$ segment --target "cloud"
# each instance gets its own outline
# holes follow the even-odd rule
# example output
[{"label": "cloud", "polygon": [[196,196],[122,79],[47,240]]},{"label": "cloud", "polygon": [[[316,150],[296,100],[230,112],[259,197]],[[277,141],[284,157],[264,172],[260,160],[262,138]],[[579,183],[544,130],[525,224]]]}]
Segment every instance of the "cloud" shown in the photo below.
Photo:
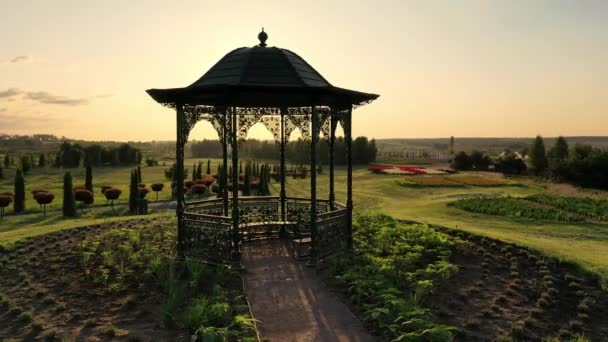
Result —
[{"label": "cloud", "polygon": [[98,99],[102,99],[114,96],[113,94],[102,94],[89,97],[72,98],[67,96],[57,95],[44,91],[24,91],[17,88],[10,88],[4,91],[0,91],[0,99],[5,98],[9,101],[15,101],[17,96],[24,95],[20,98],[24,100],[34,101],[43,104],[48,104],[70,106],[76,106],[87,105],[93,100]]},{"label": "cloud", "polygon": [[21,56],[17,56],[10,60],[10,63],[23,63],[28,62],[32,60],[32,57],[27,55],[19,55]]},{"label": "cloud", "polygon": [[86,98],[70,98],[63,96],[54,95],[43,91],[38,92],[26,92],[24,98],[25,99],[39,102],[43,104],[53,104],[71,106],[77,106],[89,104],[90,100]]},{"label": "cloud", "polygon": [[7,108],[0,108],[0,113],[6,112],[7,110]]},{"label": "cloud", "polygon": [[8,132],[12,131],[19,132],[25,132],[29,130],[36,129],[47,130],[56,127],[60,127],[65,124],[64,119],[54,114],[39,112],[25,112],[21,111],[13,112],[4,112],[0,111],[0,122],[2,122],[2,132]]},{"label": "cloud", "polygon": [[22,91],[16,88],[10,88],[5,91],[0,91],[0,98],[8,98],[19,95],[23,93]]}]

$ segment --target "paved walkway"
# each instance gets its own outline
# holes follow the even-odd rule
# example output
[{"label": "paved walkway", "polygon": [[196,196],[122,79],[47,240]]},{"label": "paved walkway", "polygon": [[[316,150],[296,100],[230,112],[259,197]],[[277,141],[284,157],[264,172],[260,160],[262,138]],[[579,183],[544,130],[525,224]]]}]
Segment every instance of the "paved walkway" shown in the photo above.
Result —
[{"label": "paved walkway", "polygon": [[315,270],[305,266],[304,262],[294,260],[289,256],[287,240],[269,240],[243,244],[243,261],[247,270],[245,274],[246,291],[255,317],[259,321],[258,326],[263,341],[350,341],[361,342],[374,341],[351,311],[333,294],[324,285],[315,274]]}]

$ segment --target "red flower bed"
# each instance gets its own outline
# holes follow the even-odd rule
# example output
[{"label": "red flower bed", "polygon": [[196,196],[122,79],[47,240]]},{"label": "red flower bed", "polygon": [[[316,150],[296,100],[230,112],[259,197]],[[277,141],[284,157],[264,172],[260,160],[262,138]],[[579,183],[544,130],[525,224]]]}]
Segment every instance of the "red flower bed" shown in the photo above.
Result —
[{"label": "red flower bed", "polygon": [[388,165],[369,165],[368,167],[368,171],[379,173],[387,170],[394,169],[398,169],[402,171],[417,174],[427,174],[423,167],[408,166]]}]

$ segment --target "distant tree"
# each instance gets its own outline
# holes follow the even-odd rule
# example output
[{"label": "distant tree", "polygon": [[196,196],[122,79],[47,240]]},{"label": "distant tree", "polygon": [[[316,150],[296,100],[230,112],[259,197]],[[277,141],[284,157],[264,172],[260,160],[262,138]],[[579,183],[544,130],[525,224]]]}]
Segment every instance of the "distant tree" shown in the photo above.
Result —
[{"label": "distant tree", "polygon": [[472,167],[474,169],[480,171],[487,171],[492,162],[492,161],[489,156],[479,151],[473,151],[470,156]]},{"label": "distant tree", "polygon": [[158,193],[163,190],[164,186],[164,184],[162,183],[155,183],[151,185],[151,189],[156,193],[156,201],[158,201]]},{"label": "distant tree", "polygon": [[47,162],[46,161],[46,157],[44,153],[40,153],[38,161],[38,167],[42,168],[46,166]]},{"label": "distant tree", "polygon": [[517,157],[515,153],[510,152],[497,159],[495,163],[495,170],[503,173],[504,174],[520,175],[525,173],[527,168],[526,164],[522,159]]},{"label": "distant tree", "polygon": [[550,175],[552,179],[556,180],[561,181],[565,173],[567,173],[566,169],[568,168],[569,147],[567,141],[563,136],[558,137],[554,146],[549,150],[548,155],[548,166]]},{"label": "distant tree", "polygon": [[110,189],[106,189],[103,193],[107,200],[109,200],[112,209],[114,212],[114,207],[113,205],[115,200],[117,200],[120,196],[122,192],[120,189],[112,188],[108,188]]},{"label": "distant tree", "polygon": [[138,185],[139,183],[136,169],[134,169],[131,173],[131,177],[129,190],[129,211],[132,213],[136,213],[137,211],[138,202],[137,201],[139,197],[139,189]]},{"label": "distant tree", "polygon": [[20,158],[20,167],[24,175],[26,175],[29,171],[30,170],[32,165],[30,156],[24,155],[23,154]]},{"label": "distant tree", "polygon": [[0,222],[4,216],[5,208],[9,206],[12,201],[13,197],[5,194],[0,194]]},{"label": "distant tree", "polygon": [[14,185],[14,195],[13,204],[14,212],[17,213],[23,212],[25,209],[25,181],[23,173],[21,169],[17,169],[15,176]]},{"label": "distant tree", "polygon": [[92,167],[89,165],[87,165],[85,169],[85,189],[91,192],[93,192],[93,184]]},{"label": "distant tree", "polygon": [[577,143],[574,147],[573,152],[572,159],[577,160],[583,160],[587,158],[591,155],[593,151],[593,147],[590,145]]},{"label": "distant tree", "polygon": [[209,159],[208,158],[207,165],[206,174],[209,174],[207,175],[211,174],[211,164]]},{"label": "distant tree", "polygon": [[63,213],[63,216],[68,217],[76,217],[76,209],[75,205],[74,192],[72,182],[72,177],[70,172],[66,172],[64,176],[63,189],[63,205],[62,209]]},{"label": "distant tree", "polygon": [[450,155],[454,155],[454,149],[455,141],[454,136],[451,136],[450,139]]},{"label": "distant tree", "polygon": [[38,192],[34,194],[34,198],[37,202],[43,209],[43,216],[46,216],[46,205],[50,204],[54,200],[54,196],[52,193],[48,192]]},{"label": "distant tree", "polygon": [[456,154],[452,161],[451,166],[454,170],[461,170],[465,171],[467,170],[471,170],[473,166],[473,163],[471,159],[466,152],[462,151]]},{"label": "distant tree", "polygon": [[544,142],[542,136],[538,135],[533,142],[530,149],[530,161],[533,172],[537,175],[542,175],[546,171],[548,164]]},{"label": "distant tree", "polygon": [[94,196],[93,192],[90,191],[85,189],[78,189],[74,191],[74,197],[75,201],[80,202],[81,202],[81,207],[83,210],[85,206],[88,205],[92,204],[94,201]]},{"label": "distant tree", "polygon": [[554,146],[549,150],[548,155],[549,163],[553,162],[556,163],[563,162],[567,160],[569,155],[569,147],[567,141],[563,136],[558,137]]}]

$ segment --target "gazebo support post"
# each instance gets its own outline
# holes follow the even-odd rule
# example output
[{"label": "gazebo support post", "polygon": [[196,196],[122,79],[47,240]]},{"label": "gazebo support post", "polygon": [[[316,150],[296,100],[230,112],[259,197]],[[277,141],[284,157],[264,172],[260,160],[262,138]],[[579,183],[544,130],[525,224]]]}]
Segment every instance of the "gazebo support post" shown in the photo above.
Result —
[{"label": "gazebo support post", "polygon": [[232,153],[232,207],[232,227],[233,249],[233,263],[236,265],[240,264],[239,228],[238,194],[239,188],[239,175],[238,152],[238,120],[236,107],[231,107],[232,114],[231,112],[232,125],[231,129],[232,147],[231,149]]},{"label": "gazebo support post", "polygon": [[183,104],[179,103],[175,103],[176,113],[176,124],[177,128],[176,145],[176,157],[175,180],[176,213],[177,219],[177,257],[181,259],[185,258],[184,233],[184,221],[183,216],[185,207],[184,198],[184,148],[185,144],[184,125],[184,111]]},{"label": "gazebo support post", "polygon": [[318,248],[317,244],[318,240],[317,229],[317,203],[316,182],[317,178],[316,167],[316,151],[318,136],[318,119],[316,106],[313,106],[311,115],[312,127],[310,149],[310,168],[311,172],[310,177],[310,204],[311,202],[310,217],[311,243],[311,248],[309,262],[309,266],[316,266],[318,259]]},{"label": "gazebo support post", "polygon": [[346,144],[347,156],[347,199],[346,203],[348,215],[347,220],[347,249],[352,251],[353,247],[352,220],[353,207],[352,192],[352,106],[348,109],[346,118],[344,120],[345,123],[344,132]]},{"label": "gazebo support post", "polygon": [[281,220],[283,223],[281,226],[280,235],[284,237],[286,233],[285,229],[286,215],[286,206],[285,171],[285,147],[287,138],[285,136],[285,122],[286,118],[287,108],[281,108],[280,113],[280,178],[280,190]]},{"label": "gazebo support post", "polygon": [[337,123],[336,112],[332,110],[329,120],[330,120],[330,125],[329,148],[329,195],[328,197],[331,211],[335,210],[335,198],[334,175],[334,167],[335,163],[334,158],[335,134],[336,127]]},{"label": "gazebo support post", "polygon": [[228,165],[227,156],[228,134],[228,109],[226,109],[223,114],[223,120],[222,127],[223,135],[222,139],[223,157],[223,164],[221,170],[222,174],[217,177],[221,177],[221,181],[223,204],[223,212],[224,216],[228,216],[229,212],[228,189],[227,185],[228,183],[227,179],[228,175]]}]

